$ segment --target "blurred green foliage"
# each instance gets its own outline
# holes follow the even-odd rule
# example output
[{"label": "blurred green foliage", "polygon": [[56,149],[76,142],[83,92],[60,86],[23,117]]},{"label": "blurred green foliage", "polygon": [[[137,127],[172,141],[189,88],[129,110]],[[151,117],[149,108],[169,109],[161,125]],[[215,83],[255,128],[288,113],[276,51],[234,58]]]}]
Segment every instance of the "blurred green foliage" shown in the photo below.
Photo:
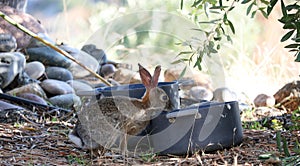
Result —
[{"label": "blurred green foliage", "polygon": [[[286,46],[290,51],[295,53],[296,61],[300,62],[300,10],[299,1],[295,0],[291,1],[287,6],[284,1],[273,0],[269,1],[263,0],[245,0],[241,1],[237,0],[229,0],[225,1],[221,0],[193,0],[192,4],[189,4],[189,1],[185,0],[180,0],[180,8],[184,9],[185,5],[189,5],[190,14],[192,19],[199,24],[205,24],[208,26],[196,30],[205,32],[206,36],[206,40],[200,45],[196,46],[188,45],[191,50],[190,52],[190,56],[188,59],[182,58],[183,61],[191,61],[195,55],[198,59],[194,62],[194,66],[201,70],[201,63],[204,55],[210,56],[218,51],[221,47],[220,42],[224,39],[230,42],[232,41],[232,35],[234,35],[236,31],[235,26],[231,20],[231,15],[236,8],[239,4],[248,5],[244,15],[251,15],[253,18],[259,11],[266,19],[270,15],[273,9],[278,2],[281,6],[282,16],[279,20],[283,25],[283,29],[289,29],[289,31],[282,37],[281,42],[286,42],[289,38],[293,43]],[[206,18],[203,22],[203,17],[199,17],[205,12]]]}]

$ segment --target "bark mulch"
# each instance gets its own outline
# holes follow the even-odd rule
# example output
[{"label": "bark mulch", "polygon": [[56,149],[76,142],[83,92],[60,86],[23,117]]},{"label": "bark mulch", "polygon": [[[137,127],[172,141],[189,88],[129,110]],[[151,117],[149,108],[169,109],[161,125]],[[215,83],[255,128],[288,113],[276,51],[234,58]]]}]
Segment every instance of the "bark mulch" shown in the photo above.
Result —
[{"label": "bark mulch", "polygon": [[[200,152],[191,156],[157,156],[154,154],[137,158],[128,157],[124,158],[120,155],[114,154],[110,152],[95,156],[89,152],[79,149],[68,140],[68,134],[73,126],[71,123],[54,121],[50,121],[45,123],[34,123],[26,122],[19,124],[0,123],[0,165],[142,165],[140,164],[149,165],[225,165],[229,164],[242,165],[263,165],[279,163],[278,157],[282,157],[282,153],[279,153],[276,142],[276,131],[270,130],[244,130],[244,139],[241,145],[228,149],[221,150],[211,153]],[[293,151],[294,144],[300,137],[300,131],[292,131],[282,132],[282,137],[287,139],[289,150]],[[260,155],[266,154],[271,153],[273,157],[267,160],[260,159]]]}]

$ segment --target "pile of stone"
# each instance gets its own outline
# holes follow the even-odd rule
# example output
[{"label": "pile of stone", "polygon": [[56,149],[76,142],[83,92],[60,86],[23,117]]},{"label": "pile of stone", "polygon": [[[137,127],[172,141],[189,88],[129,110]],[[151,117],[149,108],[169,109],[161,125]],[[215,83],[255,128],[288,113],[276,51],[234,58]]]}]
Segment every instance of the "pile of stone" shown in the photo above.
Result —
[{"label": "pile of stone", "polygon": [[[80,98],[76,94],[77,91],[88,90],[105,85],[90,79],[98,84],[93,84],[83,79],[89,77],[90,73],[75,63],[49,47],[44,45],[1,18],[0,20],[0,91],[3,93],[23,98],[45,105],[52,105],[63,108],[70,109],[81,104]],[[26,0],[14,0],[10,1],[0,1],[0,11],[13,19],[35,33],[40,37],[67,52],[77,60],[103,77],[109,79],[116,70],[117,64],[113,62],[109,62],[105,53],[102,49],[98,49],[95,45],[84,45],[81,50],[62,44],[55,44],[48,35],[42,25],[32,15],[25,13],[25,9]],[[0,110],[7,109],[11,109],[11,105],[3,101],[0,106]]]}]

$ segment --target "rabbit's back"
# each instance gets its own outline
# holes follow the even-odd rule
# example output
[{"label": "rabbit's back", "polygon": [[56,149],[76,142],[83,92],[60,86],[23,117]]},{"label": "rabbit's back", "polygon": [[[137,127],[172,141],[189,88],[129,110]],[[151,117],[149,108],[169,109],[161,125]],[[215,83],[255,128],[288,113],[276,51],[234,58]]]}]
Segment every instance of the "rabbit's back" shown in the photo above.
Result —
[{"label": "rabbit's back", "polygon": [[76,133],[82,140],[83,144],[91,148],[97,147],[97,144],[107,147],[111,147],[115,142],[118,137],[122,134],[136,135],[144,129],[148,125],[149,121],[144,120],[145,110],[138,99],[132,99],[122,96],[115,96],[113,97],[106,97],[99,100],[95,102],[91,102],[82,109],[78,114],[78,119],[79,121],[76,125],[75,129]]},{"label": "rabbit's back", "polygon": [[106,118],[107,122],[111,123],[113,125],[118,129],[123,132],[130,135],[135,135],[142,131],[148,124],[149,122],[147,116],[146,110],[148,106],[147,104],[143,103],[142,102],[142,101],[138,99],[130,98],[123,96],[113,96],[115,97],[110,97],[104,98],[98,101],[99,107],[104,117]]}]

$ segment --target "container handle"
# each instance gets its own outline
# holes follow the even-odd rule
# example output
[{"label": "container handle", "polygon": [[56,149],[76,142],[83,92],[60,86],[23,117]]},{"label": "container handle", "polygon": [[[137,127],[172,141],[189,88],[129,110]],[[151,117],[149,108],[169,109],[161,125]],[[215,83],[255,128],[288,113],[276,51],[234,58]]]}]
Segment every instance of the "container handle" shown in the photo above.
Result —
[{"label": "container handle", "polygon": [[166,114],[166,118],[170,119],[172,118],[176,118],[180,117],[189,116],[193,115],[193,116],[199,113],[198,110],[199,107],[192,107],[194,108],[190,108],[183,111],[184,110],[180,111],[172,112]]}]

